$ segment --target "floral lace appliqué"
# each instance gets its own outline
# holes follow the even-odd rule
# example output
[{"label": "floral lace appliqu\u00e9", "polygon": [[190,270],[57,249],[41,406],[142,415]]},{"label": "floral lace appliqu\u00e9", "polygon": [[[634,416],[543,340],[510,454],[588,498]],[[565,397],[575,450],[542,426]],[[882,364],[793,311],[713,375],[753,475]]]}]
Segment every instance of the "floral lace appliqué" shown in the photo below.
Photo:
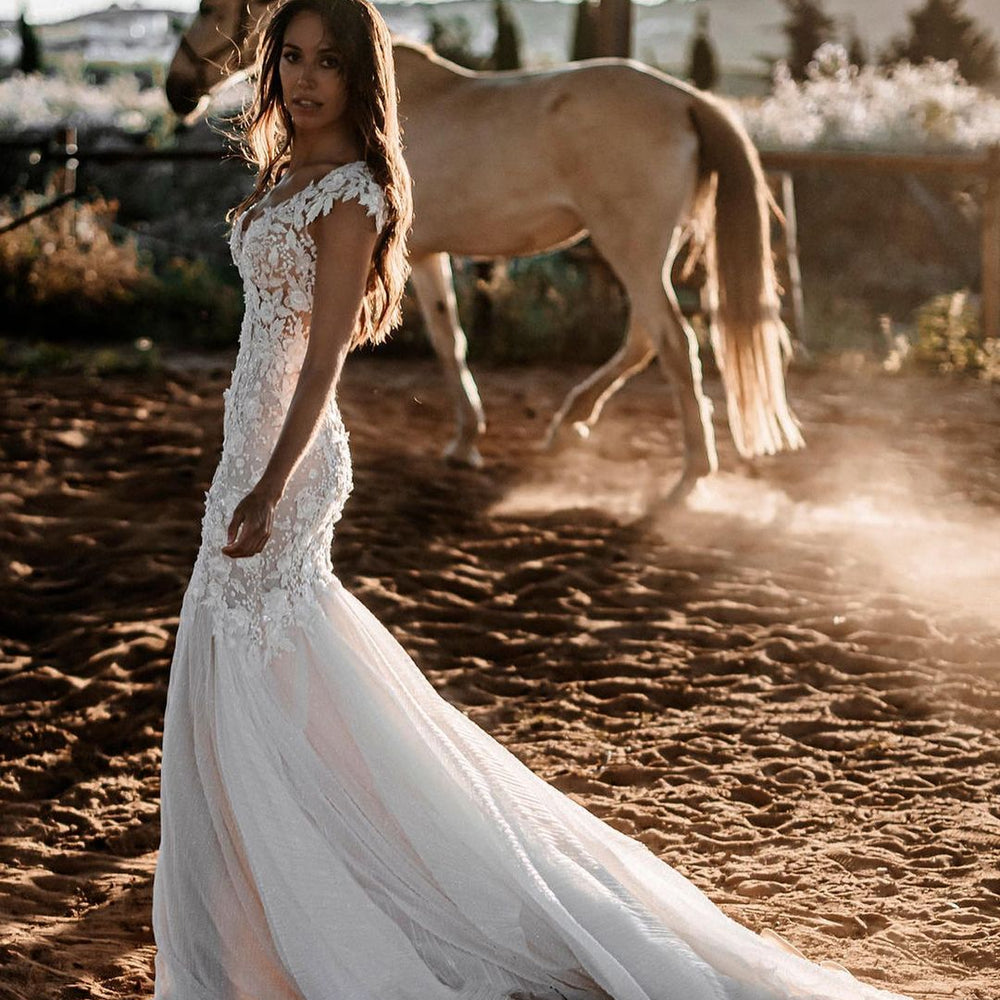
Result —
[{"label": "floral lace appliqu\u00e9", "polygon": [[322,588],[340,585],[333,573],[330,551],[334,528],[353,485],[348,436],[335,399],[331,396],[313,441],[286,486],[276,508],[271,536],[260,554],[236,560],[221,553],[235,506],[256,484],[272,454],[303,363],[307,344],[316,266],[316,247],[307,227],[341,200],[358,199],[381,230],[386,220],[385,196],[363,161],[333,169],[283,201],[265,207],[255,218],[237,217],[229,237],[232,256],[243,281],[245,306],[236,361],[229,388],[224,391],[224,435],[222,455],[206,497],[201,546],[185,599],[210,610],[223,638],[261,652],[264,663],[274,652],[291,649],[290,629],[307,626],[316,609],[316,593]]}]

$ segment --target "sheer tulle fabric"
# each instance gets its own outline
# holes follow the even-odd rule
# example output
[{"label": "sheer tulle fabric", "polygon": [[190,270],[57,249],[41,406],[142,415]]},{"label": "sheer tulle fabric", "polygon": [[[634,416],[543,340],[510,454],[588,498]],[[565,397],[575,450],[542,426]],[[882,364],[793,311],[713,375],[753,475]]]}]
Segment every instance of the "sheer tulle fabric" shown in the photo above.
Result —
[{"label": "sheer tulle fabric", "polygon": [[[275,512],[275,533],[258,557],[233,562],[219,552],[230,514],[266,461],[294,383],[295,358],[301,359],[301,316],[265,300],[311,289],[314,261],[303,226],[341,197],[358,197],[378,219],[380,193],[367,172],[353,165],[327,175],[295,204],[261,216],[252,252],[233,231],[234,257],[245,277],[248,306],[232,385],[227,395],[223,455],[206,500],[202,545],[181,611],[165,716],[162,770],[162,836],[153,892],[157,1000],[698,1000],[896,1000],[841,971],[802,960],[725,916],[700,890],[643,846],[609,826],[540,778],[435,691],[403,648],[333,574],[328,543],[352,483],[347,436],[334,403]],[[281,284],[271,281],[274,246],[285,255],[293,244]]]},{"label": "sheer tulle fabric", "polygon": [[632,1000],[761,1000],[780,997],[851,998],[887,996],[844,974],[796,958],[725,916],[703,893],[640,844],[610,827],[527,769],[518,759],[437,694],[399,644],[353,595],[336,583],[316,589],[313,616],[297,635],[294,649],[267,661],[214,635],[212,615],[195,610],[179,637],[168,707],[170,753],[163,761],[163,841],[156,878],[170,889],[157,897],[157,995],[163,998],[328,998],[350,1000],[496,1000],[520,991],[529,996]]}]

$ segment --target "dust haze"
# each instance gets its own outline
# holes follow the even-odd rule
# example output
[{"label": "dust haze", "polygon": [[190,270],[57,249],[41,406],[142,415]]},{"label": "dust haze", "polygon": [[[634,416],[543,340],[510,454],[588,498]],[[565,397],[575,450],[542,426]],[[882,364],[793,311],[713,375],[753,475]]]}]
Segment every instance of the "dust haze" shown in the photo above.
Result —
[{"label": "dust haze", "polygon": [[[825,550],[830,571],[872,588],[886,589],[950,616],[964,613],[1000,627],[1000,495],[996,462],[964,463],[956,454],[953,429],[907,436],[904,419],[874,434],[871,426],[838,434],[823,426],[805,428],[809,445],[805,451],[745,463],[724,451],[723,470],[701,481],[686,502],[669,508],[660,503],[680,474],[679,454],[665,453],[663,428],[651,435],[647,416],[631,428],[624,413],[598,424],[589,437],[550,458],[544,457],[492,508],[497,515],[539,514],[576,508],[599,510],[624,523],[642,521],[672,544],[735,548],[748,560],[755,550],[763,562],[789,558],[806,544],[812,562]],[[717,427],[720,443],[725,441],[725,427]]]}]

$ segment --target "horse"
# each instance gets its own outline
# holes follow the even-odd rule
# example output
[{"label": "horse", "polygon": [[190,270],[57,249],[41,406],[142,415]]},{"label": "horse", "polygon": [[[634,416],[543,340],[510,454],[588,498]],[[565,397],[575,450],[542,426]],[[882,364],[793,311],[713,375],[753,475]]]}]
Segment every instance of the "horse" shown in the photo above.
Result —
[{"label": "horse", "polygon": [[[791,339],[780,317],[779,288],[771,251],[769,210],[773,204],[755,147],[738,119],[722,100],[631,59],[605,57],[534,70],[471,71],[442,58],[422,44],[394,38],[393,49],[406,159],[413,179],[414,219],[409,241],[412,285],[455,406],[456,430],[443,455],[451,462],[481,466],[476,438],[485,431],[485,412],[466,360],[467,340],[458,318],[449,253],[476,258],[507,258],[567,248],[587,235],[625,288],[630,308],[625,339],[613,357],[570,391],[546,430],[545,448],[588,435],[611,395],[655,358],[674,391],[683,435],[684,467],[666,502],[686,497],[699,481],[719,469],[710,400],[704,392],[697,337],[679,307],[670,276],[679,251],[688,246],[687,266],[699,258],[705,270],[710,338],[725,390],[729,427],[738,452],[746,458],[802,447],[805,441],[786,397],[784,379]],[[201,113],[213,93],[251,67],[267,0],[203,0],[168,69],[166,90],[171,107],[190,121]]]}]

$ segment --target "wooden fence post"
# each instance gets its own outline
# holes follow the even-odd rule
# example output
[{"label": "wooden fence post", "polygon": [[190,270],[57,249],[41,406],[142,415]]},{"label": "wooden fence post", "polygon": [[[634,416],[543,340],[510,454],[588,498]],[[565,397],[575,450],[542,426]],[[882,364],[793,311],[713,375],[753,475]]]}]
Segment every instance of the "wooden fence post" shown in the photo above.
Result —
[{"label": "wooden fence post", "polygon": [[77,185],[77,171],[80,163],[76,157],[78,151],[76,127],[71,126],[57,128],[54,141],[56,155],[60,158],[60,165],[56,170],[56,186],[55,194],[75,194]]},{"label": "wooden fence post", "polygon": [[793,339],[803,348],[807,347],[804,314],[804,302],[798,244],[797,222],[793,176],[788,170],[768,172],[767,179],[784,219],[784,225],[779,227],[773,249],[780,280],[784,291],[782,312],[788,316],[786,324],[790,329]]},{"label": "wooden fence post", "polygon": [[[53,194],[58,198],[72,203],[77,187],[77,169],[80,163],[76,156],[78,149],[76,128],[72,126],[63,126],[56,129],[54,141],[54,152],[58,160],[54,175]],[[70,210],[60,218],[59,227],[63,236],[76,238],[77,232],[77,212],[74,204],[70,204]]]},{"label": "wooden fence post", "polygon": [[984,174],[986,183],[982,209],[981,273],[982,331],[983,337],[1000,339],[1000,145],[994,145],[989,150]]}]

